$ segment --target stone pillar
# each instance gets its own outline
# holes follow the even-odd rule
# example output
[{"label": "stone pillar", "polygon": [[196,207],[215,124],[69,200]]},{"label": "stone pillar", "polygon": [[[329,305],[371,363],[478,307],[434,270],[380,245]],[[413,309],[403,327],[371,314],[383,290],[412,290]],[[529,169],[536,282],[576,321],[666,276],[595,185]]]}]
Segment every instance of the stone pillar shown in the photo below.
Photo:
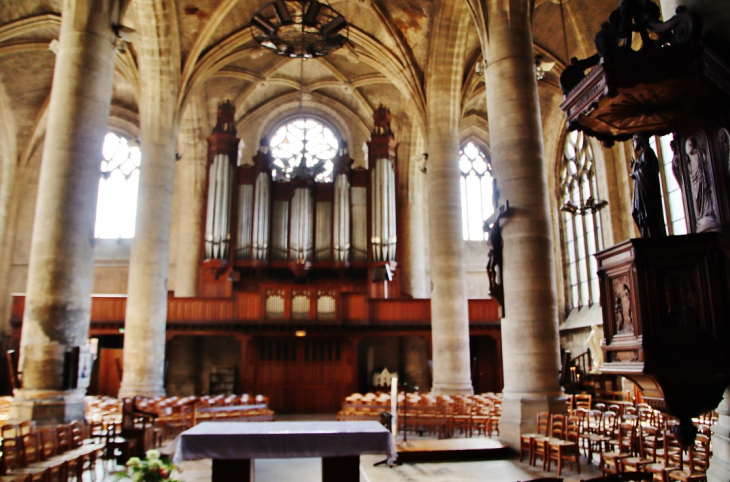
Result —
[{"label": "stone pillar", "polygon": [[179,122],[178,94],[180,87],[179,33],[176,12],[170,5],[149,0],[136,0],[139,38],[135,45],[139,53],[140,87],[141,161],[136,228],[131,250],[125,325],[124,360],[123,375],[119,397],[164,395],[164,366],[166,342],[167,286],[173,187],[175,174],[176,144]]},{"label": "stone pillar", "polygon": [[[407,212],[408,223],[406,227],[409,234],[410,242],[406,243],[409,247],[405,260],[410,272],[410,294],[415,298],[428,298],[429,294],[426,277],[426,258],[424,242],[425,233],[424,224],[424,196],[426,176],[418,167],[414,167],[415,171],[409,183],[407,203],[404,207]],[[421,166],[423,154],[411,156],[411,165]]]},{"label": "stone pillar", "polygon": [[555,270],[553,255],[541,122],[534,65],[534,55],[531,31],[532,2],[525,0],[491,0],[488,18],[489,46],[486,84],[492,160],[500,193],[500,204],[509,201],[510,212],[502,227],[504,246],[503,258],[505,317],[502,322],[504,381],[503,415],[500,421],[500,436],[503,441],[515,448],[519,447],[519,435],[534,430],[537,411],[566,411],[559,382],[559,349]]},{"label": "stone pillar", "polygon": [[206,173],[206,162],[207,150],[203,144],[202,155],[197,147],[186,151],[193,157],[188,160],[185,156],[180,164],[181,172],[180,178],[184,187],[181,191],[178,245],[178,250],[176,268],[175,297],[193,297],[197,296],[198,277],[200,266],[201,243],[204,202],[205,183],[207,178]]},{"label": "stone pillar", "polygon": [[187,107],[181,128],[181,141],[183,145],[183,157],[179,164],[180,170],[181,190],[179,225],[175,283],[175,297],[197,297],[198,279],[200,266],[201,248],[205,202],[204,196],[207,177],[206,169],[208,152],[207,137],[210,130],[205,123],[206,113],[205,100],[202,95],[195,95]]},{"label": "stone pillar", "polygon": [[463,235],[459,170],[458,165],[460,147],[458,130],[445,128],[437,117],[430,119],[432,126],[429,144],[428,187],[430,230],[431,275],[433,287],[431,295],[431,313],[433,340],[433,380],[432,393],[437,394],[473,394],[469,358],[469,330],[468,305],[463,257]]},{"label": "stone pillar", "polygon": [[108,0],[91,0],[78,3],[64,1],[59,48],[55,67],[48,116],[48,126],[44,144],[31,249],[26,301],[21,338],[22,389],[16,391],[11,414],[11,418],[55,422],[84,418],[84,387],[75,388],[64,381],[64,367],[69,368],[67,353],[86,344],[89,327],[94,245],[94,227],[102,143],[106,132],[112,94],[115,54],[115,36],[111,26],[119,14],[114,7],[119,2]]},{"label": "stone pillar", "polygon": [[142,135],[141,142],[141,160],[136,229],[131,251],[125,326],[123,381],[120,388],[119,397],[142,395],[151,397],[164,395],[164,369],[166,330],[168,262],[173,183],[175,168],[175,145],[176,133],[174,128],[156,138]]},{"label": "stone pillar", "polygon": [[730,387],[725,392],[723,400],[716,410],[718,414],[719,418],[717,423],[711,427],[712,435],[712,445],[713,453],[707,475],[708,482],[727,482],[730,478]]}]

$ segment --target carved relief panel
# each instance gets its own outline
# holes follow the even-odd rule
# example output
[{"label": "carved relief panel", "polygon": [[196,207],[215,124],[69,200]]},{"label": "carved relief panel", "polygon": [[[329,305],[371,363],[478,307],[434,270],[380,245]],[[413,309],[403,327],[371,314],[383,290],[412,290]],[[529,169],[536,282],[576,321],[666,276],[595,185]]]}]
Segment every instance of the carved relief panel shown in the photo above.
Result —
[{"label": "carved relief panel", "polygon": [[675,134],[672,146],[674,153],[672,168],[678,182],[682,188],[690,231],[698,233],[705,232],[720,231],[730,223],[730,205],[728,198],[730,184],[730,132],[726,129],[708,124],[702,129],[695,127]]}]

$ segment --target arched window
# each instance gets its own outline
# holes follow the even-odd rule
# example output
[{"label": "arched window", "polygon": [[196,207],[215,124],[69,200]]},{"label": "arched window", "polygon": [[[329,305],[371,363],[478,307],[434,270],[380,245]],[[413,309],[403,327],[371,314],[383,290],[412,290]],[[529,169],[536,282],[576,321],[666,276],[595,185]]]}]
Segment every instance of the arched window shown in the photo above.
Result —
[{"label": "arched window", "polygon": [[101,173],[99,184],[95,228],[95,237],[105,239],[133,238],[135,233],[135,226],[141,154],[139,147],[135,145],[125,138],[109,132],[104,139],[102,151]]},{"label": "arched window", "polygon": [[494,212],[493,179],[491,173],[491,165],[485,153],[472,142],[468,142],[461,150],[459,164],[461,175],[461,188],[463,235],[464,240],[486,240],[487,236],[483,229],[484,221]]},{"label": "arched window", "polygon": [[333,158],[337,155],[339,147],[339,141],[331,129],[314,119],[302,117],[293,120],[283,125],[275,132],[270,141],[271,154],[274,158],[274,169],[272,173],[274,180],[284,180],[299,177],[313,177],[316,182],[332,182]]},{"label": "arched window", "polygon": [[597,263],[594,254],[603,248],[600,216],[595,203],[598,199],[593,152],[583,133],[574,131],[567,135],[560,177],[560,197],[565,204],[561,210],[563,220],[563,261],[566,277],[567,297],[569,308],[588,306],[599,301],[599,286],[597,272]]}]

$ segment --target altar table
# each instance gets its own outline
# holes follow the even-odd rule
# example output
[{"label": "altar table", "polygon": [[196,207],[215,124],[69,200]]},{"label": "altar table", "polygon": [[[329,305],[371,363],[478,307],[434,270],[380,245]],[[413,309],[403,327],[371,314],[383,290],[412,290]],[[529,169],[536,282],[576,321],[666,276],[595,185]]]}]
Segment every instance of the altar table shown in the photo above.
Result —
[{"label": "altar table", "polygon": [[397,456],[391,433],[379,423],[374,421],[313,421],[309,422],[204,422],[182,433],[178,441],[173,461],[178,464],[184,460],[213,459],[213,482],[253,481],[254,466],[253,460],[259,458],[283,458],[322,457],[322,482],[359,482],[359,454],[385,454],[390,464]]}]

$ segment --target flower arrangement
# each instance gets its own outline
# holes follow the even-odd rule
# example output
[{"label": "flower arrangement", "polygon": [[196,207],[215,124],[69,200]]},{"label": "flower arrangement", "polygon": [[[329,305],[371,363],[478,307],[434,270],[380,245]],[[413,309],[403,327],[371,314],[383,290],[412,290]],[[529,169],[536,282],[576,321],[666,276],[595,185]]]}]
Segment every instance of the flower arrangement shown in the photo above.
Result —
[{"label": "flower arrangement", "polygon": [[171,477],[172,472],[178,469],[176,466],[160,458],[161,455],[159,451],[154,449],[146,451],[146,459],[143,460],[137,457],[131,457],[126,464],[127,468],[127,475],[133,482],[156,482],[160,481],[181,482],[180,480]]}]

